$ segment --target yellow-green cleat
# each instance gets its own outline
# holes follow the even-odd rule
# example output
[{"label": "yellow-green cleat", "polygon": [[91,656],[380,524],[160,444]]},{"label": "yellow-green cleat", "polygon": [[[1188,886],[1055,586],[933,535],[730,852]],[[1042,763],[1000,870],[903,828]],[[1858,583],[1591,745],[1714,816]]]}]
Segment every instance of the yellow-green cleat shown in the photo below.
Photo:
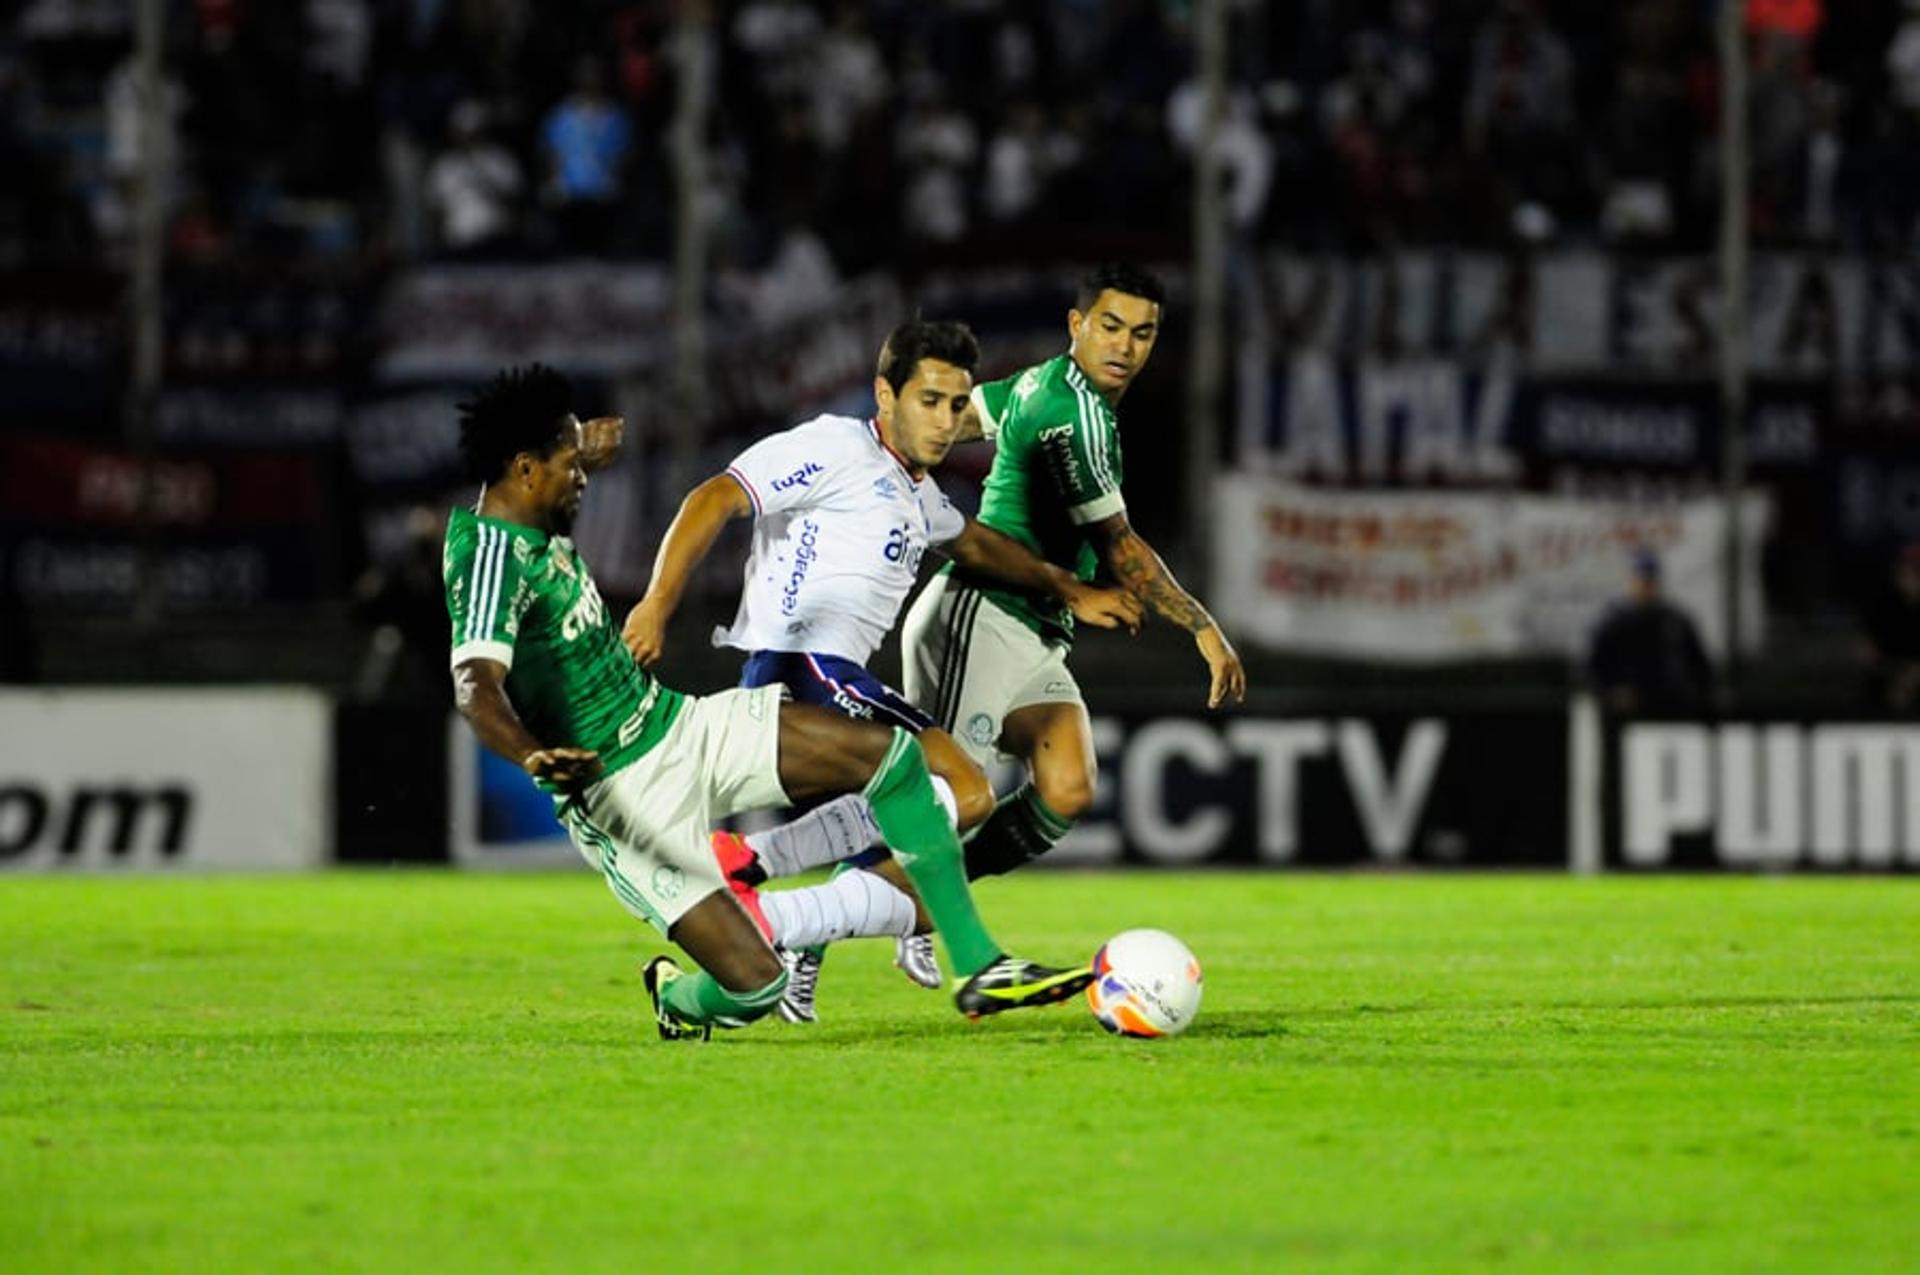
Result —
[{"label": "yellow-green cleat", "polygon": [[689,1023],[682,1020],[664,1003],[664,988],[674,980],[684,975],[673,959],[663,955],[649,960],[643,969],[643,982],[654,1012],[659,1035],[663,1040],[708,1039],[711,1035],[711,1025]]},{"label": "yellow-green cleat", "polygon": [[955,993],[955,1004],[970,1020],[1012,1009],[1055,1004],[1083,990],[1094,981],[1095,974],[1089,965],[1068,969],[1056,969],[1011,956],[1002,956],[966,980]]}]

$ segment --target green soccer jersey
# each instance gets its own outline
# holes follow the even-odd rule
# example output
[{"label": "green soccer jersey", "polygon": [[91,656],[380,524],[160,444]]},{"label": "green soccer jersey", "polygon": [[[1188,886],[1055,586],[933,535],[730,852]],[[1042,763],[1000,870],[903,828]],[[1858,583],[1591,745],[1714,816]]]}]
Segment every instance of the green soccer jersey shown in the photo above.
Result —
[{"label": "green soccer jersey", "polygon": [[[1063,354],[1005,379],[976,386],[971,397],[987,437],[996,443],[996,453],[983,492],[978,521],[1015,539],[1045,559],[1091,582],[1100,561],[1082,528],[1123,511],[1121,446],[1115,414],[1068,354]],[[1070,642],[1074,626],[1070,610],[1050,597],[1001,587],[950,566],[965,583],[1045,637]]]},{"label": "green soccer jersey", "polygon": [[623,644],[572,540],[456,508],[450,516],[443,554],[443,576],[451,625],[451,665],[476,657],[495,660],[509,669],[504,687],[527,730],[546,747],[575,747],[598,751],[608,775],[646,753],[660,740],[680,710],[684,699],[638,665]]}]

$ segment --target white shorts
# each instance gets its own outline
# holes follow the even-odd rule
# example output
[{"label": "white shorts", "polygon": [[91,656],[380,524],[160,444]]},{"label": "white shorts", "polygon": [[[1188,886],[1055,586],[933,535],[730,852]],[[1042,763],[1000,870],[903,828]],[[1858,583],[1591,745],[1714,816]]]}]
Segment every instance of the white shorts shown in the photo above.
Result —
[{"label": "white shorts", "polygon": [[904,688],[908,699],[931,715],[936,724],[952,734],[969,757],[986,769],[1002,756],[998,745],[1004,720],[1012,711],[1034,704],[1062,702],[1084,705],[1084,698],[1066,663],[1068,645],[1044,640],[1035,631],[973,589],[942,574],[928,584],[909,611],[903,629]]},{"label": "white shorts", "polygon": [[579,800],[567,804],[562,816],[574,843],[591,866],[602,872],[622,905],[666,934],[677,920],[710,893],[726,887],[709,841],[716,820],[737,812],[790,804],[778,776],[779,707],[785,688],[773,685],[688,698],[664,737],[641,758],[587,789]]}]

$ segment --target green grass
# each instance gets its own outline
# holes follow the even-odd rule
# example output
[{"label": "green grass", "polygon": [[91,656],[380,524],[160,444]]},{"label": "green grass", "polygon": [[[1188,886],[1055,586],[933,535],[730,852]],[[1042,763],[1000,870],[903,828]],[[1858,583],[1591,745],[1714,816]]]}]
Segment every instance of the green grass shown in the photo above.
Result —
[{"label": "green grass", "polygon": [[1083,956],[1114,930],[1153,923],[1186,937],[1208,967],[1207,1001],[1191,1033],[1159,1043],[1108,1038],[1078,1004],[970,1025],[891,970],[889,944],[849,945],[827,962],[818,1028],[765,1023],[700,1046],[658,1042],[645,1015],[638,960],[660,945],[585,872],[544,877],[342,874],[292,879],[0,879],[0,1266],[10,1271],[213,1270],[1025,1270],[1910,1270],[1920,1243],[1920,881],[1509,878],[1031,873],[982,888],[982,909],[1007,944],[1040,957]]}]

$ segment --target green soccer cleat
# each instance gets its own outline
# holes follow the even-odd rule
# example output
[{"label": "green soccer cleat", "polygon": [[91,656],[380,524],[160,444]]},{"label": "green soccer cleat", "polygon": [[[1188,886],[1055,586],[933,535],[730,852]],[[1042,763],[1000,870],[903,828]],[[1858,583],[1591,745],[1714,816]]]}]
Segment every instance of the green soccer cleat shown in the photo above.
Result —
[{"label": "green soccer cleat", "polygon": [[643,969],[643,982],[654,1012],[658,1030],[662,1040],[709,1039],[711,1035],[711,1025],[686,1023],[676,1016],[664,1003],[663,990],[666,984],[684,975],[672,958],[662,955],[649,960]]},{"label": "green soccer cleat", "polygon": [[1019,958],[1003,955],[965,981],[955,993],[955,1004],[970,1020],[1011,1009],[1055,1004],[1081,991],[1094,982],[1095,974],[1089,966],[1066,969],[1055,969]]}]

